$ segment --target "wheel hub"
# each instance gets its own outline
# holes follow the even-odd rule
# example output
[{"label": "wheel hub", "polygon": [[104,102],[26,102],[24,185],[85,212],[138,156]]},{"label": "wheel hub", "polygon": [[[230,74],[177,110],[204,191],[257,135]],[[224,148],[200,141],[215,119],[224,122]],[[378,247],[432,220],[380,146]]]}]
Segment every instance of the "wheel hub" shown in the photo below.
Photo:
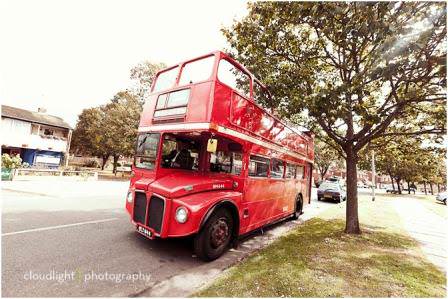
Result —
[{"label": "wheel hub", "polygon": [[225,243],[229,235],[229,227],[227,222],[225,218],[219,218],[213,225],[211,229],[211,236],[210,234],[211,239],[211,243],[214,248],[216,248],[220,246]]}]

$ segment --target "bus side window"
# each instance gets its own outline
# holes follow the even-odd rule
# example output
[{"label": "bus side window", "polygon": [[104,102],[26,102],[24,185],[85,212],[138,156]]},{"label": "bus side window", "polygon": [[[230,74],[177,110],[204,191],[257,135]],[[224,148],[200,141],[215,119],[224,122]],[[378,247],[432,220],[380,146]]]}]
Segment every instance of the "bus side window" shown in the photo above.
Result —
[{"label": "bus side window", "polygon": [[284,166],[283,161],[275,159],[272,159],[270,176],[273,178],[283,178],[284,168]]},{"label": "bus side window", "polygon": [[299,179],[303,179],[304,175],[304,166],[297,166],[296,178]]},{"label": "bus side window", "polygon": [[232,169],[231,173],[236,175],[240,175],[242,171],[242,154],[240,153],[233,153],[233,158]]},{"label": "bus side window", "polygon": [[249,167],[249,176],[252,177],[268,177],[269,159],[257,156],[250,156]]},{"label": "bus side window", "polygon": [[228,173],[236,175],[240,175],[242,168],[242,155],[241,153],[225,151],[218,151],[215,153],[210,153],[210,171],[213,172],[224,173]]},{"label": "bus side window", "polygon": [[288,163],[286,167],[285,178],[295,178],[296,171],[296,167],[293,165]]},{"label": "bus side window", "polygon": [[244,97],[248,98],[250,94],[250,77],[244,72],[225,59],[221,59],[219,63],[218,70],[218,80],[227,85],[238,92]]}]

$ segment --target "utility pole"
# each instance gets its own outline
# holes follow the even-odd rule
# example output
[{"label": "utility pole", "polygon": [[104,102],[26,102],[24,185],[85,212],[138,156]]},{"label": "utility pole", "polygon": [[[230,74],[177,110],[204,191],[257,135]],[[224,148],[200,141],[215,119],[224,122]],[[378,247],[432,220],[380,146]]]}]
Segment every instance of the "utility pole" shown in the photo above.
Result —
[{"label": "utility pole", "polygon": [[375,175],[376,177],[375,170],[375,154],[373,148],[372,150],[372,166],[371,164],[372,170],[372,201],[375,201],[375,194],[376,184],[376,180]]}]

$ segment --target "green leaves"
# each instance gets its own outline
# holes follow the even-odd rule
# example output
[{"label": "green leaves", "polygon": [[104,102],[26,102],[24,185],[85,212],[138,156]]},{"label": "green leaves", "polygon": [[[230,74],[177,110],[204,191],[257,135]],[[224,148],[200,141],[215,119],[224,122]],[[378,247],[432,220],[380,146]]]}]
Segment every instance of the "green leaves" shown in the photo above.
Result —
[{"label": "green leaves", "polygon": [[[410,121],[409,115],[419,122],[429,121],[427,107],[421,107],[420,103],[429,103],[432,107],[445,105],[445,99],[435,103],[432,98],[446,93],[446,20],[440,16],[446,15],[446,4],[409,2],[403,3],[360,3],[356,2],[346,3],[255,2],[250,4],[248,16],[223,31],[231,46],[234,55],[268,86],[274,97],[272,102],[263,104],[269,108],[281,106],[282,115],[290,119],[304,111],[309,114],[309,125],[324,123],[337,143],[355,146],[355,151],[361,150],[369,141],[382,136],[391,124]],[[445,132],[444,115],[438,114],[442,119],[433,127],[436,134]]]}]

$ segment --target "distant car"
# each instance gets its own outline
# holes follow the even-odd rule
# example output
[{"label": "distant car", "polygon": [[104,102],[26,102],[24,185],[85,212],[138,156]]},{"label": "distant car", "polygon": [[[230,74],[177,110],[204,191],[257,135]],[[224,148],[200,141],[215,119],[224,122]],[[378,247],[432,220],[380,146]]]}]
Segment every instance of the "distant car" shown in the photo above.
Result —
[{"label": "distant car", "polygon": [[409,192],[409,190],[415,194],[416,190],[416,188],[411,187],[408,189],[409,188],[404,188],[403,187],[402,192]]},{"label": "distant car", "polygon": [[397,194],[398,194],[398,190],[393,189],[392,187],[388,187],[386,190],[386,193]]},{"label": "distant car", "polygon": [[447,204],[447,199],[448,193],[446,192],[442,192],[444,193],[440,193],[436,196],[436,200],[443,202],[443,204],[447,205],[445,204]]},{"label": "distant car", "polygon": [[317,191],[317,197],[319,201],[323,199],[330,199],[339,202],[346,200],[346,192],[339,182],[328,181],[324,181],[319,187]]}]

